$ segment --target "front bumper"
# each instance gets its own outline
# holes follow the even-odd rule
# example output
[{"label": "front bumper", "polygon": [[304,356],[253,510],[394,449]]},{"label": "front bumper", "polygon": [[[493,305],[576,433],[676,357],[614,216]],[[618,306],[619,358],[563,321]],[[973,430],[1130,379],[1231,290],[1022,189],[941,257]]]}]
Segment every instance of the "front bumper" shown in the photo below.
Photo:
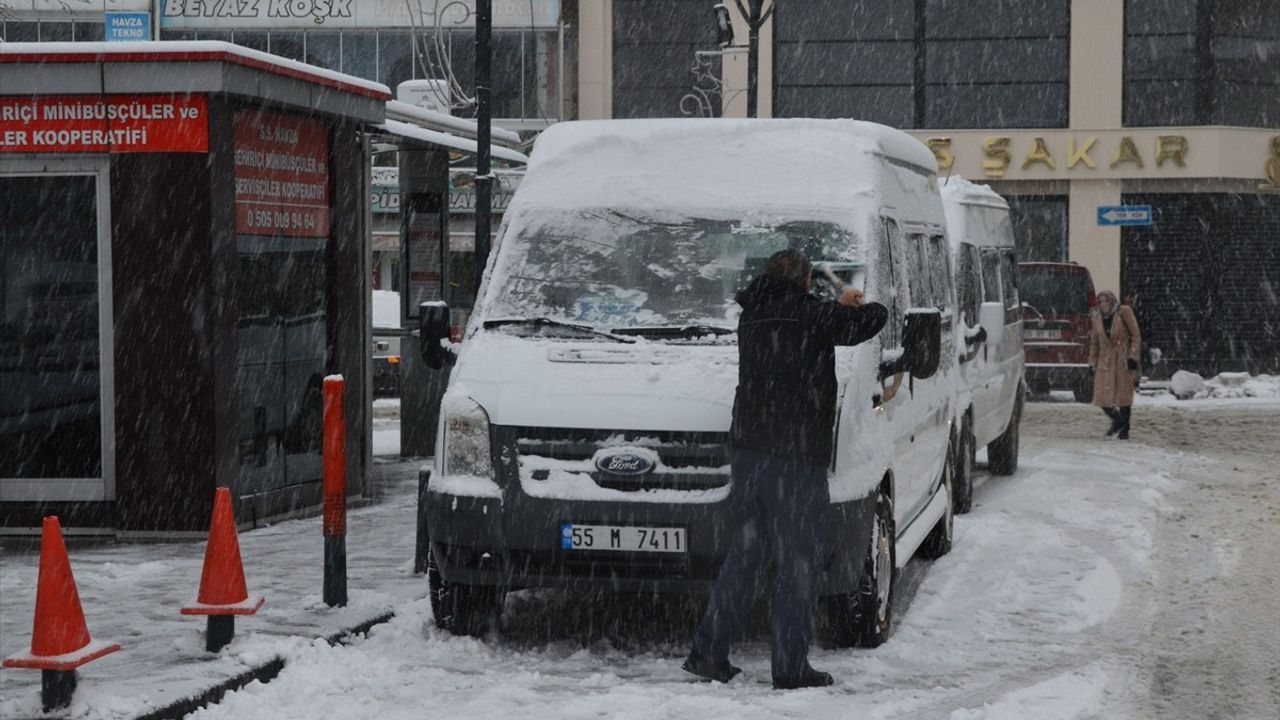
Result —
[{"label": "front bumper", "polygon": [[[443,577],[450,582],[511,588],[531,587],[592,589],[618,592],[707,593],[730,546],[736,519],[728,512],[729,502],[699,503],[658,503],[623,501],[595,501],[533,498],[517,485],[505,489],[502,498],[478,498],[431,492],[421,493],[419,511],[428,533],[430,548]],[[874,511],[874,498],[832,505],[826,521],[824,594],[853,592],[859,583]],[[560,548],[560,527],[563,522],[648,527],[684,527],[690,551],[682,554],[567,550]]]},{"label": "front bumper", "polygon": [[1072,390],[1088,382],[1089,378],[1089,366],[1085,364],[1039,364],[1027,363],[1025,366],[1026,384],[1033,392],[1059,389]]}]

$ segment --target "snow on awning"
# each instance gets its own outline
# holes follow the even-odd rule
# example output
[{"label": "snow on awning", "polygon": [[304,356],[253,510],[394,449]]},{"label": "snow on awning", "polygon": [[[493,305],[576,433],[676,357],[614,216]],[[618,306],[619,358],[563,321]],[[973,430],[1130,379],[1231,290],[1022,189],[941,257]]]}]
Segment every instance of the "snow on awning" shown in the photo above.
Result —
[{"label": "snow on awning", "polygon": [[[408,123],[389,119],[377,127],[385,132],[421,142],[443,146],[473,154],[478,151],[476,141],[442,132],[419,127]],[[491,145],[491,153],[493,158],[524,164],[528,164],[528,157],[523,153],[497,145]]]}]

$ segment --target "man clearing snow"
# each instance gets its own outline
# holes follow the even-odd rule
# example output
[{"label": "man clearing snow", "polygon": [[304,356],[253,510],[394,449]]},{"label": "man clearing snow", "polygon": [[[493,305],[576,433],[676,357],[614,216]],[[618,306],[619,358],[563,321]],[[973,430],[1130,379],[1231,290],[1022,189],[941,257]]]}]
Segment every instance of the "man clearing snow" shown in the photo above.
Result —
[{"label": "man clearing snow", "polygon": [[732,546],[713,589],[708,607],[695,633],[692,650],[682,668],[698,676],[726,683],[740,671],[728,661],[730,639],[738,632],[762,584],[770,547],[778,565],[772,601],[772,674],[774,687],[781,689],[831,685],[832,675],[815,670],[808,664],[809,622],[821,573],[822,531],[829,501],[826,471],[831,455],[837,384],[834,369],[835,345],[856,345],[876,335],[887,321],[887,309],[878,303],[863,304],[862,291],[848,288],[837,302],[824,302],[809,294],[811,262],[795,249],[786,249],[771,255],[763,273],[735,297],[743,309],[738,330],[740,362],[731,433],[732,489],[728,499],[738,523]]}]

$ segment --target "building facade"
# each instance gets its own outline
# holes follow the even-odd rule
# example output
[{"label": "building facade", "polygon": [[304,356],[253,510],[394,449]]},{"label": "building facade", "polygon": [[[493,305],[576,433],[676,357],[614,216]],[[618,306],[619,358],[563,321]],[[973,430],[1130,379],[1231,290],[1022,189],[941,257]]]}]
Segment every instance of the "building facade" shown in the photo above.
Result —
[{"label": "building facade", "polygon": [[[987,183],[1011,201],[1022,260],[1073,261],[1089,267],[1097,287],[1133,296],[1150,346],[1160,348],[1166,361],[1159,370],[1280,370],[1280,30],[1280,3],[1270,0],[806,0],[771,0],[775,12],[760,34],[759,115],[766,117],[853,117],[904,128],[933,148],[943,172]],[[603,0],[578,5],[578,105],[580,118],[746,115],[747,58],[741,51],[698,59],[694,52],[717,48],[710,0]],[[1121,206],[1149,206],[1149,224],[1118,226]],[[748,29],[734,8],[735,38],[744,44]],[[722,84],[705,82],[706,62],[713,62]],[[710,86],[713,107],[697,102]]]}]

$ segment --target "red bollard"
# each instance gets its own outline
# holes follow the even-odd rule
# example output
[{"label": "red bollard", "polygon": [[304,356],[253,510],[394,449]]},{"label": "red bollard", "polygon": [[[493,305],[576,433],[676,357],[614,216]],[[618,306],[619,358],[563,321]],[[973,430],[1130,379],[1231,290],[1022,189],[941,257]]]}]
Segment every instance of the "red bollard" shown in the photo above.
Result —
[{"label": "red bollard", "polygon": [[345,539],[346,531],[346,510],[345,495],[346,485],[345,420],[343,404],[345,381],[341,375],[330,375],[323,380],[323,519],[324,553],[323,601],[329,606],[345,606],[347,602],[346,555]]}]

